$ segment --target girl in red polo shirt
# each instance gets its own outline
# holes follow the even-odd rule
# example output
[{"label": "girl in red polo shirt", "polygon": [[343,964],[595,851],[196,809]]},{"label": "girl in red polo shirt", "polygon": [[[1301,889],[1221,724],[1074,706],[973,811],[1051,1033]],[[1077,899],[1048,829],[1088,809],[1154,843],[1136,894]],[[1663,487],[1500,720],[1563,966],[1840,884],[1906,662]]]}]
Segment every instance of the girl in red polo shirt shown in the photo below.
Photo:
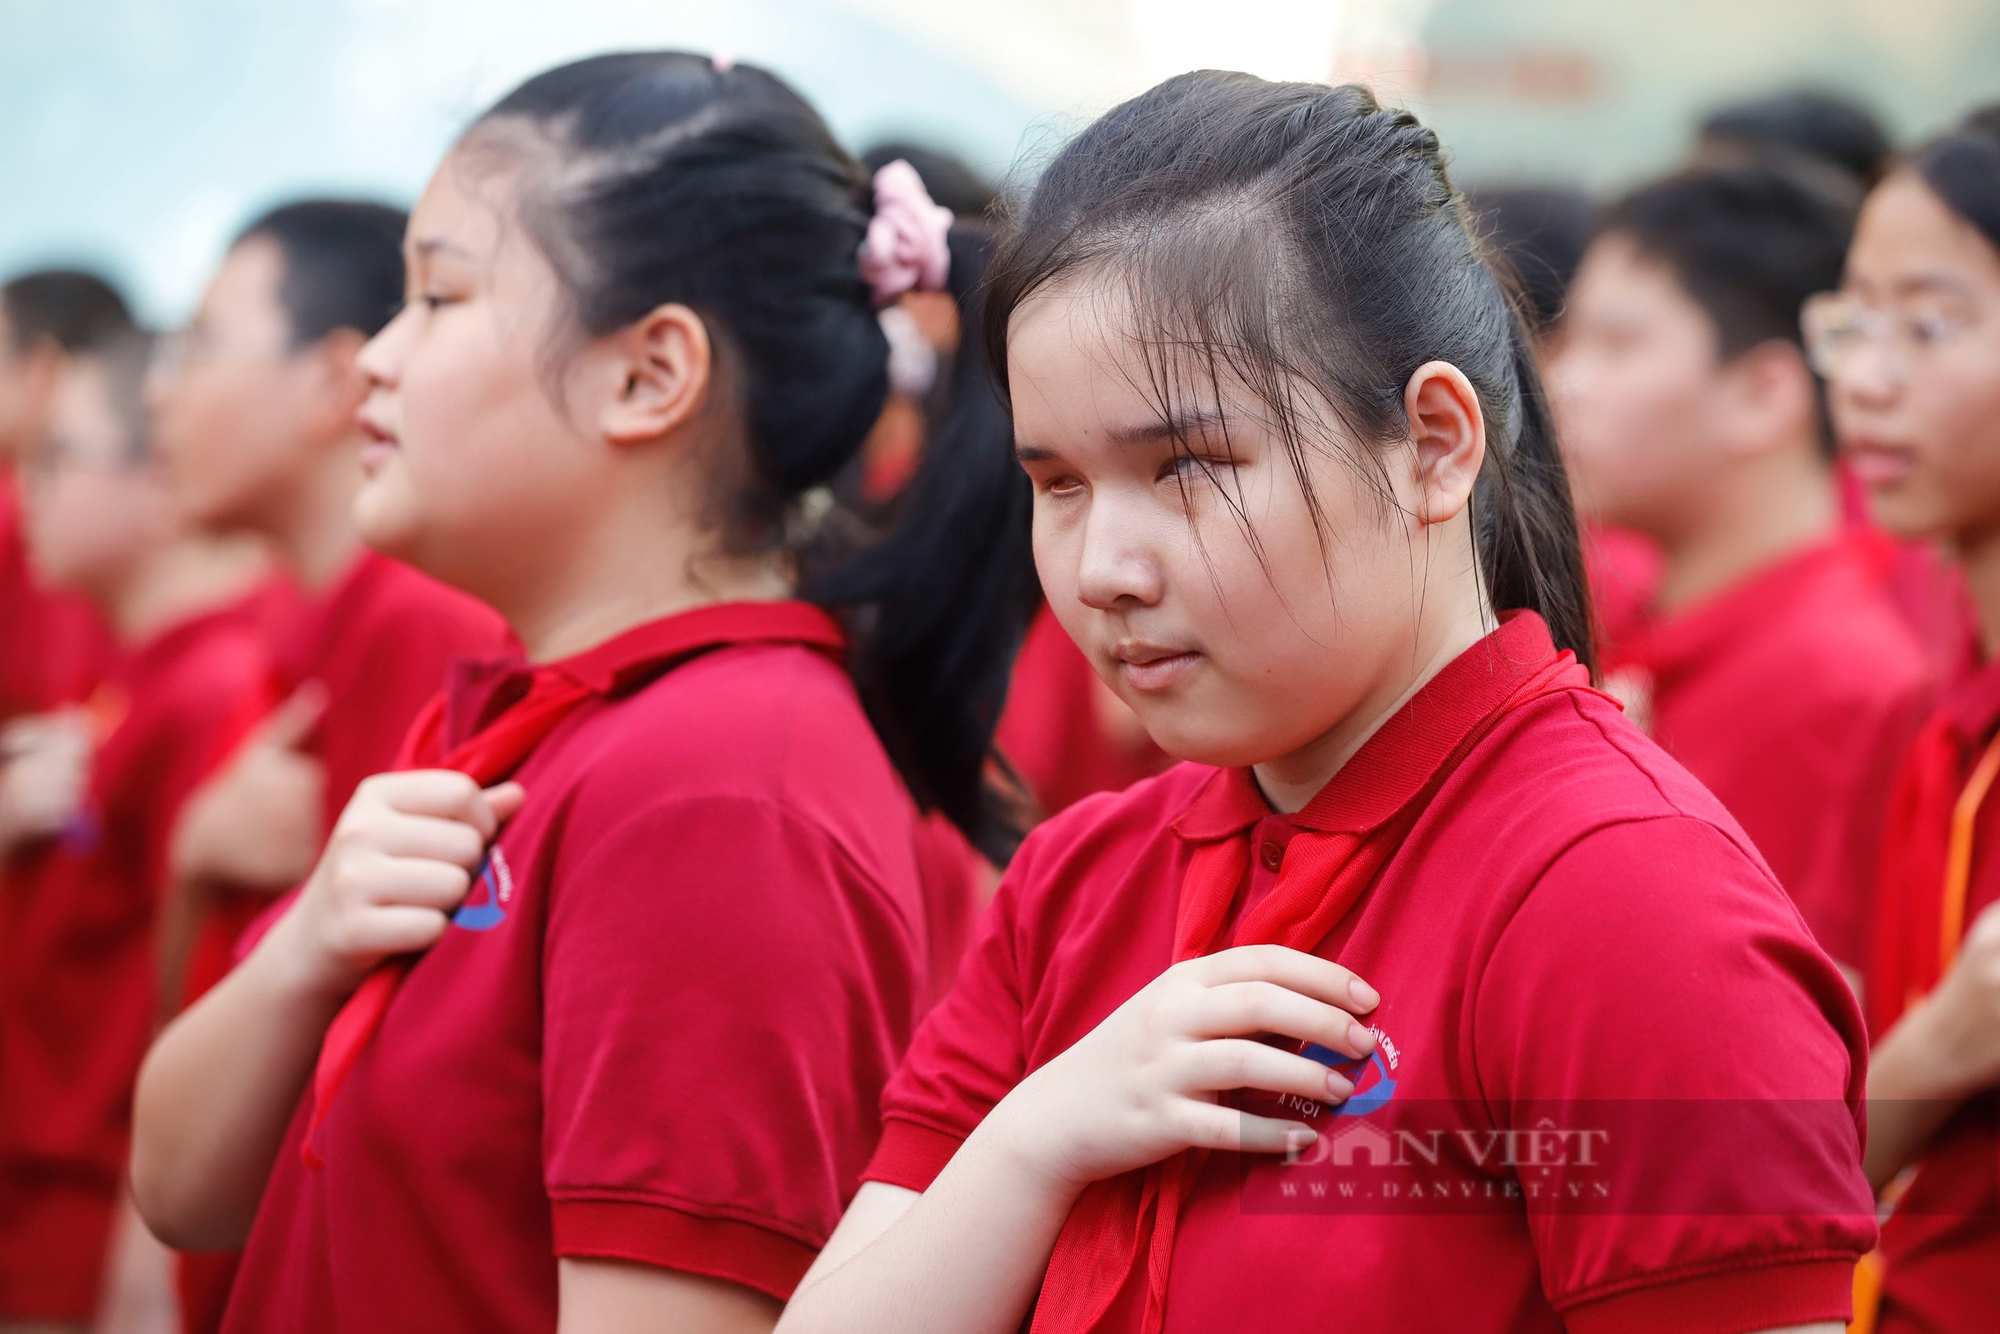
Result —
[{"label": "girl in red polo shirt", "polygon": [[406,742],[403,770],[364,781],[309,880],[241,966],[162,1035],[141,1081],[133,1186],[154,1229],[185,1248],[248,1243],[226,1330],[766,1329],[838,1219],[877,1136],[877,1101],[929,993],[933,904],[919,879],[918,807],[942,811],[978,845],[1004,856],[1006,831],[981,779],[1009,655],[1038,598],[1027,556],[1029,490],[1008,455],[1004,416],[991,393],[958,396],[911,492],[910,522],[872,543],[824,511],[824,485],[853,460],[885,397],[887,348],[875,312],[912,286],[974,290],[980,249],[898,164],[867,180],[798,96],[766,72],[684,54],[595,57],[533,78],[482,117],[447,157],[411,217],[408,304],[360,356],[371,385],[358,523],[371,545],[481,597],[505,614],[526,656],[461,665]]},{"label": "girl in red polo shirt", "polygon": [[1990,1329],[2000,1320],[2000,859],[2000,804],[1989,795],[2000,761],[2000,509],[2000,105],[1918,152],[1888,175],[1865,202],[1840,291],[1815,298],[1806,310],[1805,330],[1824,374],[1843,449],[1867,487],[1876,520],[1901,538],[1946,541],[1975,595],[1984,663],[1942,690],[1940,704],[1904,760],[1885,843],[1874,962],[1865,991],[1876,1041],[1869,1081],[1868,1175],[1880,1189],[1914,1166],[1866,1270],[1881,1292],[1878,1329],[1886,1334]]},{"label": "girl in red polo shirt", "polygon": [[1580,561],[1566,485],[1519,323],[1468,230],[1433,134],[1365,92],[1204,71],[1178,77],[1105,115],[1053,161],[994,268],[987,328],[1012,396],[1017,452],[1034,484],[1036,561],[1055,614],[1166,750],[1191,761],[1123,793],[1088,798],[1034,831],[1012,864],[954,991],[926,1021],[885,1098],[886,1126],[862,1190],[786,1314],[786,1331],[1204,1331],[1296,1329],[1713,1332],[1836,1326],[1848,1314],[1852,1265],[1875,1235],[1860,1159],[1864,1038],[1853,998],[1735,822],[1591,687]]}]

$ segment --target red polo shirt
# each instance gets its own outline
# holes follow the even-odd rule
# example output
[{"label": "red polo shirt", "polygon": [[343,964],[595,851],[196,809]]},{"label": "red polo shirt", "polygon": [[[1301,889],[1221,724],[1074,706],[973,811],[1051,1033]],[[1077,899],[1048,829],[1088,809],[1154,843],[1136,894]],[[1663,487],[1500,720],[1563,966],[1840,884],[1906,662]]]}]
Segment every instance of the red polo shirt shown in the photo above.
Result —
[{"label": "red polo shirt", "polygon": [[1930,676],[1924,655],[1886,593],[1870,535],[1847,533],[1789,556],[1689,610],[1654,622],[1630,640],[1607,670],[1636,667],[1650,677],[1652,735],[1716,795],[1750,835],[1828,952],[1843,963],[1865,968],[1881,839],[1896,767],[1927,710]]},{"label": "red polo shirt", "polygon": [[[2000,1325],[2000,1087],[1986,1089],[1966,1101],[1932,1140],[1882,1232],[1882,1250],[1886,1269],[1878,1328],[1881,1334],[1950,1334]],[[1990,663],[1945,690],[1938,706],[1959,744],[1966,773],[2000,729],[2000,664]],[[1967,928],[2000,898],[2000,799],[1990,793],[1977,814],[1964,916]],[[1944,827],[1952,817],[1949,807],[1912,814]]]},{"label": "red polo shirt", "polygon": [[[1626,1331],[1717,1334],[1847,1316],[1852,1266],[1875,1234],[1859,1157],[1865,1039],[1852,995],[1735,823],[1705,791],[1595,693],[1572,689],[1517,707],[1500,719],[1440,786],[1382,872],[1320,947],[1379,988],[1377,1057],[1357,1069],[1357,1095],[1340,1114],[1320,1106],[1286,1113],[1319,1125],[1318,1163],[1212,1153],[1181,1213],[1165,1303],[1167,1331],[1305,1328]],[[1010,869],[953,993],[926,1021],[884,1099],[886,1130],[865,1177],[922,1190],[990,1108],[1028,1073],[1072,1045],[1166,966],[1192,841],[1250,829],[1255,851],[1235,918],[1271,891],[1288,842],[1301,828],[1336,830],[1413,756],[1488,668],[1488,649],[1515,656],[1550,651],[1540,620],[1522,614],[1446,668],[1369,741],[1304,812],[1272,814],[1246,771],[1182,765],[1121,795],[1092,798],[1035,830]],[[1141,1266],[1098,1328],[1139,1329]],[[1553,1155],[1592,1148],[1590,1172]]]},{"label": "red polo shirt", "polygon": [[[529,794],[451,930],[410,972],[319,1128],[322,1170],[302,1165],[297,1120],[264,1196],[224,1328],[237,1331],[554,1330],[558,1255],[622,1259],[712,1276],[787,1297],[836,1223],[878,1135],[878,1094],[906,1044],[925,990],[925,905],[915,850],[916,813],[839,664],[803,645],[738,645],[716,649],[643,684],[585,703],[544,740],[517,774]],[[519,661],[460,669],[451,684],[446,727],[455,741],[524,686]],[[573,676],[608,687],[622,662],[644,656],[647,626],[568,662]]]},{"label": "red polo shirt", "polygon": [[59,839],[19,857],[4,870],[4,928],[0,928],[0,1318],[84,1321],[96,1311],[107,1235],[125,1176],[132,1085],[157,1017],[154,922],[165,875],[165,850],[176,809],[245,723],[269,664],[252,616],[240,605],[181,623],[115,661],[92,703],[108,729],[94,758],[86,803]]},{"label": "red polo shirt", "polygon": [[98,679],[111,653],[110,636],[99,613],[82,597],[37,586],[25,550],[15,479],[10,471],[0,467],[0,718],[41,711],[84,698]]}]

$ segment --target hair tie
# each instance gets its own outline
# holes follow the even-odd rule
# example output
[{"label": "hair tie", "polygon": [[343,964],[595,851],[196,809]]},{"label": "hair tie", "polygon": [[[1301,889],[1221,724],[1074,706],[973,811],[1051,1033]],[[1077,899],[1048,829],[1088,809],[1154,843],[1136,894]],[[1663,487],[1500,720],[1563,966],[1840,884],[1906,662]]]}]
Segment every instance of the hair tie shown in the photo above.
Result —
[{"label": "hair tie", "polygon": [[885,307],[910,290],[937,291],[945,289],[950,263],[948,233],[954,217],[951,211],[933,202],[918,172],[906,161],[899,159],[882,166],[873,177],[875,210],[859,252],[861,274],[870,287],[876,307]]}]

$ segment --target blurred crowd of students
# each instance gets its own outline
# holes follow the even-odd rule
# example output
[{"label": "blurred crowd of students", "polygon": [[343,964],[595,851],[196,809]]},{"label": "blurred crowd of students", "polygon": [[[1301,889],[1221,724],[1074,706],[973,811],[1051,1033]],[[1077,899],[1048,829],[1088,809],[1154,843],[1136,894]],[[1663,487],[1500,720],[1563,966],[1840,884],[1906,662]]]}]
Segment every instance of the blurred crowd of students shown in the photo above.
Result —
[{"label": "blurred crowd of students", "polygon": [[[1779,94],[1708,118],[1686,165],[1610,201],[1565,188],[1476,189],[1468,215],[1529,323],[1581,519],[1602,688],[1732,814],[1866,1010],[1874,1049],[1867,1176],[1893,1211],[1855,1289],[1884,1332],[2000,1328],[2000,816],[1985,796],[2000,761],[2000,269],[2000,121],[1989,114],[1905,153],[1858,107],[1816,94]],[[18,274],[0,287],[0,1302],[6,1329],[223,1329],[243,1235],[166,1226],[179,1254],[151,1241],[129,1194],[135,1087],[150,1043],[277,928],[369,776],[443,758],[492,794],[517,764],[449,758],[548,679],[494,668],[534,635],[515,612],[558,595],[534,584],[541,529],[455,536],[494,521],[483,477],[464,506],[362,461],[398,444],[357,413],[416,362],[385,369],[384,328],[429,291],[405,273],[405,213],[373,202],[306,199],[256,217],[230,242],[185,329],[149,334],[104,279],[67,269]],[[647,806],[639,760],[586,758],[523,782],[564,792],[544,844],[620,878],[669,838],[721,863],[764,844],[714,883],[783,866],[890,856],[838,800],[899,781],[929,816],[914,841],[924,961],[910,965],[860,907],[827,915],[760,898],[852,943],[857,974],[813,1004],[895,1010],[900,990],[942,998],[1012,844],[982,837],[981,800],[1027,825],[1165,771],[1174,761],[1032,590],[1023,494],[983,564],[1012,668],[982,696],[972,789],[910,757],[951,719],[880,699],[928,698],[916,671],[964,672],[927,647],[855,672],[861,698],[895,766],[800,758],[798,808],[846,832],[825,850],[754,811],[691,814],[638,847],[589,786],[625,782],[618,801]],[[958,510],[953,478],[923,466],[945,427],[963,434],[989,373],[975,306],[945,282],[912,281],[880,310],[888,389],[856,445],[753,465],[782,477],[771,531],[848,523],[871,532]],[[533,1224],[532,1248],[689,1269],[772,1298],[787,1295],[838,1215],[760,1198],[729,1226],[747,1234],[785,1216],[790,1242],[661,1233],[625,1218],[608,1196]],[[273,1184],[299,1248],[350,1246],[334,1155],[369,1151],[368,1135],[290,1118]],[[548,1074],[550,1170],[618,1171],[625,1161],[574,1099],[609,1101],[649,1124],[615,1043]],[[953,241],[954,285],[992,253],[1010,212],[975,171],[918,145],[888,144],[861,157],[870,175],[903,161],[977,237]],[[524,1060],[606,1011],[650,1003],[602,958],[573,977],[549,954],[542,978],[549,1018],[508,1052]],[[280,1328],[286,1306],[354,1276],[332,1261],[273,1265],[285,1237],[252,1233],[252,1286],[227,1327]],[[822,1089],[848,1067],[873,1073],[827,1119],[873,1108],[913,1018],[888,1023],[882,1051],[833,1028],[781,1092]],[[514,880],[565,875],[515,853],[467,860],[470,909],[513,912]],[[703,716],[809,668],[752,656],[673,719],[696,736]],[[522,1304],[487,1292],[439,1298],[437,1328],[511,1328]],[[479,581],[419,573],[516,557],[501,616]],[[701,631],[723,646],[820,644],[801,626]],[[634,909],[599,932],[705,931],[684,907],[662,918]],[[495,1092],[403,1116],[523,1116]],[[693,1051],[738,1040],[724,1020],[675,1012]],[[692,652],[686,645],[603,660],[607,681]],[[867,1157],[829,1129],[844,1204]],[[451,1031],[433,1031],[400,1059],[454,1067]],[[378,1173],[422,1175],[417,1148],[379,1145]],[[786,972],[694,963],[764,989]],[[893,610],[887,575],[848,602]],[[341,1086],[322,1055],[310,1087],[322,1102]],[[828,419],[850,409],[800,391],[806,412]],[[381,1227],[422,1237],[422,1210]],[[470,1066],[455,1075],[482,1089],[503,1076]],[[1718,1033],[1732,1014],[1682,1017]],[[635,315],[590,315],[603,335]],[[431,526],[396,527],[406,502]],[[906,568],[934,557],[889,544]],[[732,565],[717,586],[757,587]]]}]

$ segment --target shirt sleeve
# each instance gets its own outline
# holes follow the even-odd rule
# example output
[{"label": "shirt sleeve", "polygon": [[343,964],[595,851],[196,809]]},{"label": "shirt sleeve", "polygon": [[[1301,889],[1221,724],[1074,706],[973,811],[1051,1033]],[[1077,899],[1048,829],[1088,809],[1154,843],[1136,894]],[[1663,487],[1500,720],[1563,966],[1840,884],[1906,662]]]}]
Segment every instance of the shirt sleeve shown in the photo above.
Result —
[{"label": "shirt sleeve", "polygon": [[921,958],[909,911],[915,886],[899,897],[871,879],[833,838],[765,798],[704,795],[661,799],[597,833],[577,819],[563,840],[577,855],[552,892],[544,949],[544,1169],[558,1255],[624,1259],[728,1280],[786,1299],[832,1231],[877,1140],[877,1100],[912,1027]]},{"label": "shirt sleeve", "polygon": [[1698,818],[1673,817],[1617,824],[1588,835],[1555,860],[1504,930],[1475,988],[1474,1068],[1488,1107],[1513,1127],[1547,1127],[1591,1137],[1590,1152],[1545,1181],[1521,1168],[1522,1190],[1555,1190],[1527,1213],[1548,1298],[1577,1334],[1719,1334],[1848,1317],[1853,1265],[1875,1240],[1872,1198],[1860,1169],[1865,1038],[1853,998],[1776,884],[1728,834]]},{"label": "shirt sleeve", "polygon": [[950,993],[925,1019],[882,1100],[883,1134],[879,1145],[863,1178],[923,1192],[987,1114],[1027,1073],[1018,931],[1022,887],[1032,877],[1038,840],[1032,835],[1016,855],[981,922]]}]

